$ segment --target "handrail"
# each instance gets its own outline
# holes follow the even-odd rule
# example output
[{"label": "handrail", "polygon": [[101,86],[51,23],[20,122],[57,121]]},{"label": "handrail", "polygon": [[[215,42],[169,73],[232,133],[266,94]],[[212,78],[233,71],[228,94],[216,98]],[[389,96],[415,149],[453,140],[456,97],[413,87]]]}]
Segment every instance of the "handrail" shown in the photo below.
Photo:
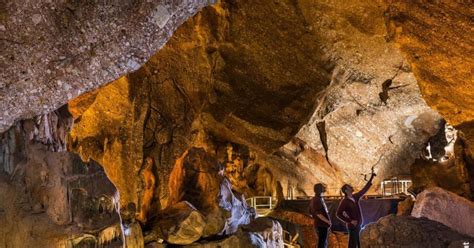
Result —
[{"label": "handrail", "polygon": [[248,205],[256,210],[257,214],[257,216],[264,216],[273,210],[275,206],[273,198],[270,196],[255,196],[246,199]]}]

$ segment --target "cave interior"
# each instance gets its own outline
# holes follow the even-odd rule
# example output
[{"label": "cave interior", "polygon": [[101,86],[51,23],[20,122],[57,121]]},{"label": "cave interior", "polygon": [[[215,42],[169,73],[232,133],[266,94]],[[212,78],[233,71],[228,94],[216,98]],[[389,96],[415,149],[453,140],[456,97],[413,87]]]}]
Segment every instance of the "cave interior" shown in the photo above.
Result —
[{"label": "cave interior", "polygon": [[363,219],[360,235],[361,247],[474,247],[474,43],[473,28],[474,6],[471,1],[415,1],[403,0],[349,1],[280,0],[72,1],[47,0],[41,1],[14,0],[0,3],[1,82],[0,89],[0,247],[56,247],[79,248],[112,247],[148,248],[169,247],[315,247],[318,239],[308,207],[315,193],[314,184],[325,185],[324,197],[332,224],[326,247],[347,247],[349,237],[345,223],[336,216],[338,205],[344,198],[341,187],[348,183],[357,191],[362,189],[374,172],[373,184],[360,202]]}]

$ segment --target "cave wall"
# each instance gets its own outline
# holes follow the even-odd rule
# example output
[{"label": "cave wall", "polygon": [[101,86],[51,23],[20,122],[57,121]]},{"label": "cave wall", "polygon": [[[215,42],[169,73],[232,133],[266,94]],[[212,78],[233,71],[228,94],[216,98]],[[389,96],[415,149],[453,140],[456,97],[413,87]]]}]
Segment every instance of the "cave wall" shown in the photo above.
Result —
[{"label": "cave wall", "polygon": [[[2,135],[0,146],[1,159],[0,184],[0,247],[41,247],[61,246],[66,247],[70,240],[85,233],[99,233],[102,229],[119,223],[119,217],[115,209],[114,201],[116,190],[114,186],[108,179],[101,166],[94,162],[83,163],[78,156],[64,150],[65,133],[70,127],[71,121],[64,107],[60,110],[28,120],[19,122]],[[107,243],[112,240],[102,240]]]},{"label": "cave wall", "polygon": [[[471,93],[472,74],[467,73],[473,61],[461,59],[462,51],[472,52],[472,38],[466,36],[464,15],[453,10],[464,7],[461,3],[409,4],[402,1],[366,1],[348,2],[326,1],[236,1],[228,0],[206,8],[179,28],[164,47],[139,69],[140,65],[165,42],[179,23],[206,3],[202,1],[153,6],[157,3],[141,3],[129,9],[125,4],[104,13],[102,6],[67,3],[58,7],[56,2],[28,3],[57,9],[38,17],[36,5],[28,12],[14,14],[29,17],[36,27],[29,37],[18,37],[22,32],[2,32],[0,42],[10,53],[0,59],[7,83],[1,84],[2,111],[0,130],[5,130],[16,119],[50,111],[66,101],[105,82],[117,78],[125,72],[136,71],[69,102],[69,111],[73,116],[74,124],[67,141],[63,141],[67,128],[52,131],[50,122],[59,124],[57,115],[44,115],[36,119],[36,127],[27,132],[32,151],[15,153],[30,146],[23,142],[8,142],[2,146],[0,159],[7,175],[24,170],[26,184],[1,186],[5,189],[0,196],[19,200],[1,208],[0,215],[7,223],[14,223],[10,217],[22,214],[9,211],[29,197],[16,193],[21,189],[39,190],[29,207],[43,213],[37,218],[26,215],[21,233],[35,222],[48,223],[39,233],[52,233],[47,239],[63,240],[65,233],[56,233],[58,226],[71,222],[71,209],[85,209],[81,193],[73,203],[66,203],[68,187],[61,182],[52,192],[42,188],[45,180],[57,181],[66,170],[68,182],[89,193],[94,183],[104,181],[104,174],[97,168],[87,171],[74,167],[78,158],[64,151],[64,146],[89,163],[98,162],[119,192],[118,203],[123,220],[146,223],[149,217],[167,205],[170,194],[169,178],[176,159],[191,146],[201,147],[225,165],[234,190],[248,194],[281,196],[286,189],[294,186],[298,194],[312,194],[311,185],[316,182],[326,182],[334,194],[343,182],[363,186],[363,176],[377,160],[378,180],[410,172],[410,166],[429,140],[440,128],[441,117],[428,107],[420,94],[452,124],[459,128],[456,167],[434,177],[430,172],[421,176],[432,181],[450,174],[467,173],[462,179],[463,192],[469,182],[472,191],[473,179]],[[10,3],[1,5],[0,30],[15,30],[28,17],[17,22],[10,15],[11,10],[31,7]],[[51,12],[60,27],[49,25],[58,32],[54,43],[47,37],[36,39],[51,22]],[[229,144],[247,161],[244,167],[237,158],[225,158]],[[5,140],[17,140],[24,127],[5,133]],[[465,41],[459,49],[443,49],[453,41]],[[112,38],[101,34],[105,30],[121,30]],[[75,45],[55,49],[55,41]],[[80,44],[91,39],[90,47],[76,48]],[[459,27],[460,32],[447,30],[444,26]],[[99,25],[111,16],[110,26]],[[31,78],[47,84],[30,84]],[[20,242],[25,236],[18,235],[13,242]],[[8,225],[2,235],[11,231],[12,225]],[[25,63],[33,69],[23,72]],[[44,149],[55,152],[38,155]],[[142,30],[151,35],[142,39]],[[145,21],[143,29],[134,29]],[[455,78],[465,79],[461,85]],[[34,242],[46,242],[39,237]],[[32,166],[24,166],[24,159]],[[156,18],[145,18],[154,13]],[[73,181],[84,176],[84,181]],[[68,43],[72,36],[78,39]],[[238,183],[243,177],[247,183]],[[453,70],[451,64],[460,65]]]},{"label": "cave wall", "polygon": [[[388,42],[384,11],[388,7],[382,0],[376,4],[297,1],[276,3],[225,1],[206,9],[180,27],[168,43],[141,69],[98,90],[71,102],[70,112],[78,112],[71,136],[70,149],[80,154],[83,159],[93,158],[101,163],[122,193],[122,207],[133,201],[140,213],[144,191],[143,160],[148,157],[154,163],[153,172],[157,184],[152,209],[166,205],[168,176],[176,158],[191,146],[203,146],[211,150],[216,149],[216,141],[230,142],[247,147],[255,153],[263,166],[276,169],[271,173],[281,177],[280,186],[285,189],[294,183],[301,194],[311,194],[311,184],[320,181],[328,183],[335,194],[344,182],[360,187],[364,184],[363,175],[378,161],[376,185],[383,179],[410,173],[410,166],[420,154],[429,138],[437,133],[441,126],[441,117],[429,108],[421,97],[412,69],[393,42]],[[137,175],[137,182],[124,182],[123,175]],[[296,165],[298,170],[285,176]],[[256,6],[261,6],[260,11],[252,11]]]}]

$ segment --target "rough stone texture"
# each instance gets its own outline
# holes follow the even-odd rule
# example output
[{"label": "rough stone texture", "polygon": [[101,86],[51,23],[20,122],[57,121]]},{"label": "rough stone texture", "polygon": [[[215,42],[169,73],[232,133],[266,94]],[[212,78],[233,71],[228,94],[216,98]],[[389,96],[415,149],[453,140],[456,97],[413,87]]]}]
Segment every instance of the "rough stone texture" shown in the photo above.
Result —
[{"label": "rough stone texture", "polygon": [[424,218],[417,218],[409,216],[397,216],[392,215],[382,218],[376,223],[369,224],[361,231],[361,247],[368,247],[380,248],[384,247],[395,248],[404,247],[408,248],[431,247],[435,248],[448,247],[462,247],[463,242],[473,243],[474,239],[464,235],[460,234],[446,226],[440,223]]},{"label": "rough stone texture", "polygon": [[54,110],[71,99],[129,72],[137,70],[152,55],[165,44],[177,27],[181,25],[184,21],[210,2],[206,0],[180,1],[114,1],[110,2],[94,1],[90,2],[34,1],[21,0],[0,3],[0,48],[2,52],[0,58],[0,107],[0,131],[5,131],[15,120],[28,118]]},{"label": "rough stone texture", "polygon": [[[150,156],[155,163],[154,171],[157,183],[153,208],[157,209],[166,205],[168,198],[167,180],[175,159],[196,143],[201,146],[207,141],[200,141],[202,130],[221,140],[239,141],[255,149],[272,151],[288,141],[308,119],[313,110],[317,95],[329,82],[327,71],[323,66],[328,59],[320,55],[316,34],[308,32],[295,6],[288,4],[267,6],[267,1],[238,3],[228,2],[208,8],[190,20],[178,30],[166,46],[139,71],[116,81],[71,103],[70,110],[76,121],[70,136],[69,148],[87,161],[90,157],[103,165],[108,175],[120,191],[122,208],[130,203],[135,204],[138,213],[142,213],[143,190],[144,180],[141,176],[133,177],[128,175],[139,175],[145,159]],[[265,38],[262,30],[279,36]],[[255,4],[261,5],[262,13],[254,12]],[[264,113],[279,113],[268,118]],[[270,16],[275,20],[268,20],[259,16]],[[307,57],[308,50],[316,56]],[[272,24],[278,19],[279,27]],[[280,29],[290,33],[280,33]],[[300,40],[302,35],[308,38]]]},{"label": "rough stone texture", "polygon": [[[147,99],[142,92],[139,83],[133,89],[126,78],[120,78],[116,83],[105,86],[98,92],[93,102],[76,120],[72,130],[69,134],[68,149],[79,154],[84,161],[94,160],[103,166],[108,177],[119,190],[120,198],[121,213],[125,219],[134,219],[136,214],[128,211],[129,204],[133,204],[138,215],[142,214],[143,201],[146,190],[146,181],[143,151],[143,128],[148,107],[145,103]],[[137,88],[137,92],[132,91]]]},{"label": "rough stone texture", "polygon": [[[299,238],[295,241],[302,247],[313,247],[317,246],[318,238],[315,232],[313,219],[309,216],[301,213],[279,209],[277,209],[271,212],[268,216],[282,223],[282,226],[294,236],[298,233]],[[334,248],[347,247],[348,241],[348,235],[340,232],[330,232],[328,238],[328,248]]]},{"label": "rough stone texture", "polygon": [[162,210],[157,216],[155,221],[152,220],[152,231],[145,240],[156,240],[159,238],[171,244],[186,245],[190,244],[201,238],[206,224],[204,221],[204,217],[188,202],[184,201],[175,204]]},{"label": "rough stone texture", "polygon": [[415,202],[413,198],[412,200],[412,197],[407,197],[406,199],[398,203],[397,208],[397,216],[410,216]]},{"label": "rough stone texture", "polygon": [[435,109],[451,124],[457,126],[474,120],[474,75],[471,68],[474,63],[474,38],[472,34],[472,1],[439,1],[426,3],[419,1],[398,0],[391,1],[387,13],[387,19],[388,39],[393,40],[397,43],[411,64],[418,81],[423,96],[429,105]]},{"label": "rough stone texture", "polygon": [[[426,107],[416,87],[415,76],[420,77],[419,64],[413,63],[414,75],[394,44],[389,41],[394,37],[401,45],[399,32],[386,34],[399,24],[391,22],[403,6],[404,2],[370,1],[239,1],[228,0],[206,9],[183,25],[165,46],[141,69],[73,101],[69,105],[75,123],[68,139],[68,148],[77,153],[86,161],[94,160],[100,163],[120,194],[118,205],[126,230],[133,230],[127,239],[133,242],[142,240],[140,226],[134,219],[146,224],[151,214],[168,205],[187,199],[203,213],[208,224],[203,236],[235,233],[238,224],[247,221],[245,202],[231,192],[231,185],[217,173],[220,169],[216,161],[209,162],[209,157],[220,157],[221,144],[238,144],[249,149],[248,158],[254,157],[253,163],[242,164],[238,159],[223,159],[233,188],[248,194],[261,194],[282,197],[285,188],[303,195],[312,193],[312,183],[327,182],[334,193],[344,181],[359,186],[363,184],[362,175],[380,158],[377,170],[380,179],[406,173],[428,138],[438,132],[439,117]],[[187,3],[202,6],[204,2],[181,1],[164,8],[155,8],[154,3],[128,2],[102,12],[105,6],[88,3],[63,3],[59,9],[57,2],[40,2],[17,6],[21,2],[0,4],[0,41],[2,45],[2,78],[15,81],[0,84],[2,104],[0,126],[8,126],[14,119],[50,110],[62,102],[131,70],[135,70],[157,49],[185,16],[195,12],[198,6],[194,5],[184,13],[177,10]],[[471,121],[455,123],[461,130],[458,149],[459,159],[466,166],[472,187],[474,183],[472,161],[474,134]],[[197,160],[202,163],[178,169],[170,182],[182,186],[186,182],[200,187],[188,189],[168,189],[168,182],[175,160],[189,148],[195,146],[203,147],[206,153]],[[50,128],[58,125],[54,118],[40,119],[36,141],[49,145],[49,149],[56,150],[64,146],[62,136],[48,135]],[[48,28],[53,28],[53,35],[38,39],[27,37],[25,32],[10,32],[13,28],[29,18],[14,20],[9,12],[12,8],[29,10],[15,15],[30,16],[37,28],[29,30],[32,37]],[[51,25],[50,15],[35,16],[36,5],[54,7],[55,24]],[[6,171],[13,171],[22,155],[16,158],[4,157]],[[83,235],[78,242],[97,242],[97,237]],[[27,39],[24,44],[14,44],[11,35]],[[42,49],[40,54],[24,47],[31,43]],[[7,154],[16,144],[8,143],[0,154]],[[42,177],[40,172],[40,179],[31,176],[31,182],[39,187]],[[93,44],[81,48],[83,41],[91,38]],[[451,8],[454,4],[446,10],[449,15],[457,15]],[[147,26],[136,28],[141,22],[152,25],[151,29]],[[53,37],[62,47],[54,49]],[[26,63],[29,69],[14,69]],[[30,79],[48,83],[30,84]],[[402,21],[409,24],[411,19],[397,18]],[[152,13],[157,14],[148,19],[143,18]],[[14,139],[16,134],[9,133],[9,139]],[[100,35],[98,28],[109,35]],[[163,28],[158,24],[169,21]],[[201,165],[207,173],[200,173]],[[171,17],[165,20],[167,10]],[[143,29],[149,36],[143,38]],[[256,235],[245,234],[250,239]],[[16,58],[15,51],[22,51]]]},{"label": "rough stone texture", "polygon": [[459,130],[466,152],[464,158],[467,164],[471,185],[471,192],[474,192],[474,98],[474,75],[471,70],[474,62],[474,40],[471,27],[472,3],[468,1],[442,1],[426,3],[402,0],[392,1],[387,11],[387,21],[388,39],[396,42],[411,64],[418,81],[423,96],[429,105],[435,109],[451,124]]},{"label": "rough stone texture", "polygon": [[463,162],[461,153],[460,156],[456,156],[454,159],[443,162],[434,162],[421,159],[417,159],[411,167],[411,176],[413,183],[410,190],[416,194],[420,193],[425,189],[432,187],[440,187],[469,199],[472,197],[472,192],[470,188],[470,182],[467,170],[468,166]]},{"label": "rough stone texture", "polygon": [[222,240],[214,241],[203,241],[186,247],[215,248],[221,247],[222,248],[236,248],[234,247],[251,248],[283,247],[282,228],[278,222],[269,218],[257,218],[247,225],[243,225],[235,234]]},{"label": "rough stone texture", "polygon": [[[387,5],[382,1],[318,1],[298,1],[298,5],[312,32],[321,33],[320,43],[328,57],[333,58],[335,66],[332,72],[330,85],[321,98],[311,120],[303,127],[292,141],[284,147],[283,153],[291,154],[292,159],[304,170],[301,181],[309,183],[299,186],[312,195],[312,184],[319,182],[327,183],[331,194],[337,193],[339,187],[344,182],[360,187],[364,184],[361,174],[369,173],[372,166],[380,159],[377,169],[376,188],[380,179],[409,174],[410,166],[419,155],[429,137],[435,134],[440,127],[438,123],[440,118],[435,112],[429,109],[420,95],[415,76],[395,45],[386,41],[386,28],[384,24],[384,12]],[[329,163],[321,159],[321,153]]]},{"label": "rough stone texture", "polygon": [[196,243],[185,247],[212,248],[233,248],[237,247],[248,248],[263,248],[267,247],[265,243],[259,235],[253,233],[243,232],[240,231],[235,234],[229,237],[222,240],[203,242]]},{"label": "rough stone texture", "polygon": [[192,148],[187,151],[177,161],[170,176],[169,190],[170,192],[169,206],[185,200],[190,203],[200,212],[205,216],[205,226],[201,237],[208,237],[218,235],[229,235],[235,233],[240,225],[249,223],[251,219],[255,217],[251,210],[242,197],[237,197],[233,194],[229,181],[223,176],[222,168],[215,158],[212,157],[201,148]]},{"label": "rough stone texture", "polygon": [[[65,245],[71,237],[83,235],[80,233],[97,233],[102,229],[119,222],[118,214],[115,210],[114,201],[116,189],[107,178],[101,167],[92,161],[86,164],[76,155],[66,152],[53,152],[56,148],[61,147],[63,138],[58,140],[50,139],[45,143],[37,139],[38,127],[48,127],[50,133],[44,137],[60,137],[64,130],[64,125],[48,125],[52,123],[68,123],[69,121],[56,113],[52,113],[47,116],[20,122],[1,136],[0,149],[2,156],[0,167],[0,220],[2,224],[0,228],[0,247],[32,247],[39,246],[44,247]],[[43,122],[55,120],[47,125]],[[101,239],[105,242],[110,240]]]},{"label": "rough stone texture", "polygon": [[[216,139],[242,144],[261,154],[257,158],[264,167],[276,167],[275,177],[282,176],[297,164],[298,169],[278,182],[272,179],[267,190],[276,196],[278,186],[286,191],[292,183],[299,191],[311,194],[311,185],[317,181],[327,182],[334,193],[344,181],[360,187],[363,183],[361,173],[367,173],[378,158],[383,157],[378,168],[379,179],[409,173],[409,167],[427,139],[437,131],[436,125],[439,118],[428,108],[420,97],[414,76],[393,44],[386,42],[384,38],[383,6],[375,7],[371,4],[363,4],[359,9],[339,3],[311,4],[305,0],[295,4],[285,3],[268,6],[266,2],[240,3],[227,2],[207,8],[180,28],[166,45],[140,70],[70,104],[70,111],[75,115],[76,124],[72,132],[72,150],[100,161],[105,149],[123,158],[123,162],[100,163],[117,171],[111,181],[120,180],[120,175],[139,174],[145,157],[151,157],[155,163],[155,172],[157,184],[155,208],[166,204],[168,193],[166,187],[170,171],[175,159],[190,146],[209,142],[199,140],[202,130]],[[122,206],[131,202],[141,205],[143,179],[138,178],[130,184],[115,182],[122,194]],[[289,141],[313,113],[313,119],[298,134],[295,144],[286,145],[293,157],[290,161],[267,154]],[[109,149],[105,144],[115,137],[117,129],[132,133],[137,138],[131,147],[131,140],[120,139],[121,148]],[[129,127],[126,106],[111,106],[112,103],[134,106],[135,111],[144,118],[145,126],[141,129],[141,118]],[[229,177],[235,187],[248,194],[263,193],[244,189],[249,183],[238,186],[233,178]],[[127,90],[111,92],[108,88],[124,86],[127,80]],[[367,12],[373,14],[376,19],[363,19]],[[321,135],[317,125],[322,122],[326,123]],[[317,111],[313,112],[317,99],[321,99]],[[280,30],[287,32],[291,23],[291,33],[279,34]],[[264,5],[259,12],[252,11],[259,5]],[[363,24],[354,22],[354,18],[362,18]],[[137,158],[132,161],[125,157],[132,154]],[[268,24],[270,18],[279,25]],[[303,45],[293,46],[302,39]],[[109,109],[118,109],[113,112],[103,112]],[[99,99],[100,94],[109,97]],[[267,33],[260,32],[264,26]],[[332,85],[322,93],[328,84]],[[100,119],[101,125],[94,124]],[[302,142],[304,149],[298,148]],[[334,28],[329,22],[337,24]],[[140,151],[141,142],[144,149]]]},{"label": "rough stone texture", "polygon": [[442,223],[447,226],[460,233],[474,237],[474,203],[453,193],[437,187],[427,189],[420,194],[417,195],[415,204],[412,212],[412,216],[417,217],[424,217]]},{"label": "rough stone texture", "polygon": [[283,233],[282,228],[279,222],[270,218],[258,218],[253,220],[248,224],[241,226],[242,230],[251,233],[255,233],[262,237],[263,240],[265,244],[264,248],[265,247],[283,247]]}]

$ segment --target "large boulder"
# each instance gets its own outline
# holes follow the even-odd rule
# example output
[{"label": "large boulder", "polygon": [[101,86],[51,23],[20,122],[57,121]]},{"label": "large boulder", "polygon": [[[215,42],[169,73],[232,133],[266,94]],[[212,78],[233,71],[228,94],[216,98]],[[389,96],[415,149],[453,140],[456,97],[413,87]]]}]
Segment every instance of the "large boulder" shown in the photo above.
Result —
[{"label": "large boulder", "polygon": [[157,221],[153,223],[152,232],[147,238],[154,240],[162,239],[171,244],[186,245],[190,244],[201,238],[206,224],[204,221],[204,217],[188,202],[183,201],[169,207],[160,212],[157,217]]},{"label": "large boulder", "polygon": [[201,148],[191,148],[182,155],[177,161],[170,177],[169,190],[170,191],[169,206],[182,201],[187,201],[203,214],[206,224],[202,236],[207,237],[218,235],[229,235],[235,233],[239,225],[244,224],[248,224],[254,216],[254,212],[247,205],[243,197],[237,197],[232,191],[230,183],[223,175],[222,166],[218,163],[216,159]]},{"label": "large boulder", "polygon": [[400,216],[390,215],[380,219],[378,222],[367,225],[361,232],[361,243],[362,247],[384,247],[389,248],[402,247],[411,248],[428,247],[432,248],[445,247],[463,247],[461,246],[455,246],[464,242],[474,243],[474,238],[459,233],[440,223],[424,218],[417,218],[410,216]]},{"label": "large boulder", "polygon": [[438,187],[434,187],[424,191],[417,196],[416,202],[412,211],[412,216],[417,217],[424,217],[441,223],[461,233],[474,237],[474,203],[462,197]]}]

